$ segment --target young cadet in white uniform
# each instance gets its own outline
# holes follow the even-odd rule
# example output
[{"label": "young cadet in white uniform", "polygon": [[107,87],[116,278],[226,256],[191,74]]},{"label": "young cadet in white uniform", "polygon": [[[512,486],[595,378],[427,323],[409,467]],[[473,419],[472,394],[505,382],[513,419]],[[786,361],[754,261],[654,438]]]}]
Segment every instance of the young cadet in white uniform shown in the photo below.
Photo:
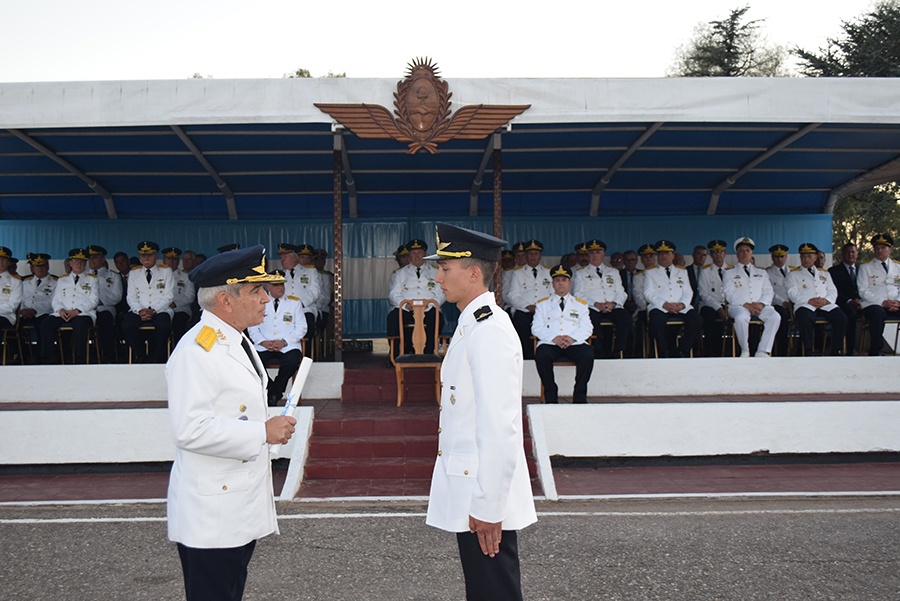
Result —
[{"label": "young cadet in white uniform", "polygon": [[799,248],[801,267],[792,268],[787,277],[787,291],[789,299],[794,303],[794,316],[797,321],[802,345],[805,354],[811,355],[813,350],[813,337],[816,319],[828,319],[832,327],[832,355],[840,355],[844,349],[844,343],[847,319],[836,303],[838,292],[827,270],[815,267],[818,250],[813,243],[803,243]]},{"label": "young cadet in white uniform", "polygon": [[536,304],[541,299],[546,298],[552,294],[552,279],[549,269],[541,264],[543,245],[537,239],[524,242],[526,257],[526,263],[522,268],[515,271],[511,279],[510,288],[508,299],[511,306],[515,311],[513,315],[513,324],[519,336],[525,359],[534,359],[534,347],[531,338],[531,326]]},{"label": "young cadet in white uniform", "polygon": [[289,271],[285,270],[286,285],[285,290],[286,295],[298,298],[304,307],[304,312],[307,323],[307,331],[306,338],[311,341],[315,333],[315,324],[318,313],[317,306],[322,290],[321,277],[315,268],[313,256],[313,247],[307,244],[296,245],[298,265]]},{"label": "young cadet in white uniform", "polygon": [[43,363],[58,362],[59,356],[54,353],[54,345],[58,328],[65,325],[73,328],[72,342],[76,363],[87,363],[87,346],[89,329],[94,325],[96,317],[96,309],[99,303],[99,283],[97,277],[86,271],[88,254],[86,249],[76,248],[69,251],[70,264],[72,272],[58,279],[52,301],[53,314],[42,321],[39,332],[41,359]]},{"label": "young cadet in white uniform", "polygon": [[[437,266],[425,262],[427,246],[423,240],[415,239],[407,243],[411,263],[397,270],[393,286],[389,294],[389,301],[392,307],[386,322],[388,336],[399,336],[400,302],[409,299],[432,299],[438,303],[437,309],[432,305],[426,308],[425,317],[426,343],[424,353],[434,353],[435,343],[435,319],[439,320],[438,331],[442,330],[444,321],[439,308],[446,301],[440,287],[435,281]],[[405,309],[402,315],[404,328],[413,323],[413,314]],[[406,334],[405,339],[406,348],[397,350],[403,353],[412,353],[412,337]]]},{"label": "young cadet in white uniform", "polygon": [[32,274],[22,278],[22,299],[19,311],[20,326],[30,325],[36,327],[36,335],[39,330],[40,323],[49,315],[53,313],[52,300],[58,277],[49,274],[49,265],[50,255],[45,253],[28,253],[27,258],[31,268]]},{"label": "young cadet in white uniform", "polygon": [[544,399],[546,403],[558,403],[558,391],[553,372],[553,362],[563,358],[576,363],[576,371],[573,403],[587,403],[587,384],[593,369],[594,353],[587,341],[593,330],[588,302],[569,293],[572,280],[572,271],[559,264],[550,269],[555,294],[538,302],[532,325],[532,333],[538,340],[535,356],[535,365],[544,387]]},{"label": "young cadet in white uniform", "polygon": [[[307,326],[302,305],[296,297],[286,295],[284,282],[273,282],[266,284],[271,301],[266,306],[265,317],[259,325],[249,328],[247,332],[264,365],[279,364],[279,371],[274,381],[268,379],[267,400],[269,406],[275,406],[282,398],[288,382],[297,370],[303,358],[302,349],[302,342]],[[285,273],[279,269],[269,274],[283,279]]]},{"label": "young cadet in white uniform", "polygon": [[465,579],[467,600],[522,600],[516,532],[537,521],[523,445],[521,386],[523,362],[519,340],[507,314],[497,306],[494,293],[488,290],[504,241],[485,234],[438,223],[438,254],[430,257],[439,261],[437,281],[450,301],[460,307],[460,318],[441,368],[442,389],[438,451],[431,486],[426,523],[441,530],[455,532]]},{"label": "young cadet in white uniform", "polygon": [[[623,308],[628,296],[621,282],[619,270],[603,263],[607,246],[604,242],[594,239],[583,244],[588,253],[589,265],[575,271],[571,281],[571,291],[572,295],[587,302],[590,309],[589,315],[595,337],[594,350],[595,357],[619,357],[624,350],[633,326],[632,316]],[[604,329],[600,324],[611,322],[614,327],[615,346],[613,347],[611,338],[605,341],[600,339]]]},{"label": "young cadet in white uniform", "polygon": [[97,316],[96,321],[101,360],[102,364],[114,361],[116,338],[115,326],[116,314],[116,306],[123,299],[123,285],[122,278],[117,274],[109,270],[106,264],[107,249],[97,245],[87,246],[89,272],[98,278],[100,302],[97,308]]},{"label": "young cadet in white uniform", "polygon": [[788,247],[782,244],[777,244],[769,247],[772,263],[766,270],[773,288],[773,296],[772,305],[781,318],[773,349],[781,356],[787,356],[788,339],[791,323],[791,304],[788,296],[786,279],[788,274],[793,267],[786,264]]},{"label": "young cadet in white uniform", "polygon": [[198,289],[203,310],[200,321],[184,335],[166,365],[169,413],[176,450],[168,488],[167,518],[169,539],[177,544],[183,570],[187,600],[204,599],[241,600],[248,572],[247,568],[257,540],[278,531],[268,444],[286,444],[294,431],[295,418],[285,415],[267,419],[264,367],[242,331],[261,322],[269,299],[262,285],[279,279],[266,273],[263,246],[218,254],[191,270],[189,276]]},{"label": "young cadet in white uniform", "polygon": [[10,261],[12,254],[9,248],[0,246],[0,328],[11,328],[16,324],[17,318],[17,312],[22,301],[23,291],[21,278],[13,275],[8,272]]},{"label": "young cadet in white uniform", "polygon": [[[133,268],[129,275],[126,298],[130,311],[122,317],[121,325],[124,337],[132,352],[132,361],[138,363],[164,363],[166,359],[168,338],[171,332],[171,323],[174,312],[171,306],[175,291],[175,284],[171,269],[167,265],[157,265],[159,245],[149,241],[144,241],[137,245],[141,265]],[[151,326],[155,328],[151,338],[151,355],[149,359],[145,351],[143,333],[138,329],[142,326]]]},{"label": "young cadet in white uniform", "polygon": [[[675,244],[668,240],[660,240],[654,246],[658,265],[643,271],[643,293],[647,304],[650,339],[656,341],[659,357],[689,357],[692,345],[703,323],[699,313],[692,308],[691,302],[693,295],[686,269],[673,264]],[[666,323],[670,321],[683,321],[681,340],[676,348],[669,343]]]},{"label": "young cadet in white uniform", "polygon": [[752,252],[755,247],[754,241],[746,236],[735,241],[734,247],[737,254],[738,264],[726,271],[724,284],[729,316],[733,317],[735,335],[742,350],[741,357],[749,357],[749,325],[751,316],[758,316],[763,322],[763,331],[755,357],[770,357],[775,338],[781,318],[771,305],[773,297],[773,289],[767,272],[752,264]]},{"label": "young cadet in white uniform", "polygon": [[885,319],[900,319],[900,263],[890,258],[893,242],[892,236],[880,233],[872,238],[874,258],[861,264],[858,269],[857,282],[860,295],[863,316],[869,324],[870,340],[869,355],[880,355],[884,345],[883,334]]},{"label": "young cadet in white uniform", "polygon": [[724,331],[725,324],[727,320],[723,283],[725,270],[733,266],[724,262],[727,247],[724,240],[711,240],[707,246],[712,263],[703,266],[698,281],[698,292],[700,299],[700,312],[704,326],[704,354],[709,357],[716,356],[722,356]]},{"label": "young cadet in white uniform", "polygon": [[194,284],[190,281],[187,273],[179,268],[182,251],[176,247],[168,247],[162,250],[163,262],[172,272],[174,283],[174,296],[169,308],[173,309],[172,330],[176,345],[187,329],[188,324],[192,321],[193,313],[192,306],[196,296]]}]

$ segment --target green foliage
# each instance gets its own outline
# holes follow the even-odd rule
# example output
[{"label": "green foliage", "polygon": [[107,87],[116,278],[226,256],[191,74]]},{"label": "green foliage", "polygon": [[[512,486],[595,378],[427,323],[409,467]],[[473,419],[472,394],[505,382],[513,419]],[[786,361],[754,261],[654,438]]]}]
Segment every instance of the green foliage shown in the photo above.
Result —
[{"label": "green foliage", "polygon": [[855,20],[842,23],[843,35],[837,39],[828,39],[826,47],[821,49],[816,53],[797,48],[792,49],[792,53],[799,57],[801,73],[811,77],[900,77],[900,0],[883,0],[875,5],[873,9]]},{"label": "green foliage", "polygon": [[841,262],[840,248],[847,242],[854,242],[859,247],[860,261],[872,258],[872,248],[869,242],[876,234],[887,233],[896,239],[900,238],[900,186],[895,182],[875,187],[870,190],[840,199],[836,203],[833,215],[833,237],[835,262]]},{"label": "green foliage", "polygon": [[[283,77],[286,78],[311,78],[313,77],[310,71],[302,68],[299,68],[294,71],[289,73],[285,73]],[[320,76],[323,78],[347,78],[346,72],[338,74],[329,71],[326,75]]]},{"label": "green foliage", "polygon": [[191,77],[191,79],[213,79],[213,75],[208,75],[204,76],[200,73],[199,72],[195,72]]},{"label": "green foliage", "polygon": [[750,77],[783,76],[788,74],[785,67],[786,51],[782,46],[768,46],[759,29],[763,20],[744,21],[750,6],[732,10],[726,19],[698,24],[691,40],[676,50],[674,63],[669,69],[668,76],[695,77]]}]

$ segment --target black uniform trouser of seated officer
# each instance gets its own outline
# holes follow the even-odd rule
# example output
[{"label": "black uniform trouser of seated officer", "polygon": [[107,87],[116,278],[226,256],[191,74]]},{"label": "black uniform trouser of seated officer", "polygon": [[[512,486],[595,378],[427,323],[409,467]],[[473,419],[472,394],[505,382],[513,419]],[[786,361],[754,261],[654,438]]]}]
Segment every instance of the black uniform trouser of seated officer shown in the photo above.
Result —
[{"label": "black uniform trouser of seated officer", "polygon": [[563,359],[576,363],[576,372],[573,396],[573,403],[586,403],[588,383],[593,369],[594,357],[592,349],[587,343],[574,344],[564,349],[554,344],[540,344],[535,352],[535,366],[544,387],[544,397],[545,403],[558,403],[558,389],[553,370],[553,363],[558,360]]},{"label": "black uniform trouser of seated officer", "polygon": [[56,362],[57,358],[54,353],[54,342],[57,336],[57,330],[61,327],[65,326],[73,328],[71,344],[75,354],[75,363],[84,364],[87,360],[87,349],[89,329],[95,324],[89,316],[78,315],[67,322],[57,315],[53,315],[42,321],[39,330],[39,334],[41,358],[43,363]]},{"label": "black uniform trouser of seated officer", "polygon": [[[633,320],[631,315],[622,308],[616,308],[606,314],[591,308],[589,314],[595,338],[593,345],[596,358],[608,357],[612,354],[617,357],[624,352],[630,334],[633,327]],[[603,336],[610,328],[601,326],[601,323],[613,323],[615,343],[613,348],[613,336]]]},{"label": "black uniform trouser of seated officer", "polygon": [[797,307],[794,312],[794,316],[797,321],[800,339],[806,355],[811,355],[814,348],[813,338],[816,319],[827,319],[832,327],[832,338],[831,355],[839,355],[844,348],[844,342],[847,323],[846,317],[842,311],[838,308],[828,311],[821,309],[813,311],[804,307]]},{"label": "black uniform trouser of seated officer", "polygon": [[531,338],[532,334],[531,328],[534,314],[530,312],[522,310],[516,310],[512,319],[513,325],[519,337],[522,346],[523,354],[523,359],[535,359],[534,343]]},{"label": "black uniform trouser of seated officer", "polygon": [[303,358],[302,350],[298,349],[293,349],[287,352],[263,351],[258,351],[258,354],[264,366],[275,364],[279,364],[279,369],[274,382],[270,377],[268,380],[268,406],[275,406],[282,397],[288,382],[297,370]]},{"label": "black uniform trouser of seated officer", "polygon": [[855,308],[848,302],[837,305],[845,315],[847,321],[847,325],[845,334],[846,346],[846,354],[851,355],[855,353],[857,349],[857,342],[856,338],[857,322],[862,316],[862,311]]},{"label": "black uniform trouser of seated officer", "polygon": [[176,345],[189,328],[188,325],[191,321],[191,315],[182,311],[176,311],[172,319],[172,331],[174,339],[174,344]]},{"label": "black uniform trouser of seated officer", "polygon": [[467,601],[522,601],[520,570],[516,531],[502,530],[499,551],[493,558],[484,554],[481,549],[477,533],[463,532],[457,533],[457,541],[464,574]]},{"label": "black uniform trouser of seated officer", "polygon": [[[652,309],[649,314],[649,331],[651,339],[656,341],[658,354],[661,358],[689,357],[693,343],[702,325],[702,319],[697,311],[692,309],[684,313],[669,313],[656,309]],[[680,342],[675,349],[674,339],[678,331],[666,326],[669,321],[683,321],[684,325]],[[673,338],[671,344],[666,335],[671,334]]]},{"label": "black uniform trouser of seated officer", "polygon": [[231,548],[213,548],[203,549],[191,548],[177,542],[178,553],[181,561],[185,586],[186,601],[241,601],[247,578],[247,568],[255,548],[255,540],[243,546]]},{"label": "black uniform trouser of seated officer", "polygon": [[[426,342],[424,352],[426,354],[433,354],[435,347],[435,337],[434,333],[435,323],[435,318],[439,319],[438,332],[442,331],[444,326],[444,319],[442,314],[439,309],[433,308],[425,311],[424,322],[426,337]],[[408,329],[404,334],[404,349],[400,350],[400,354],[409,354],[414,352],[411,333],[414,322],[414,318],[412,312],[408,311],[404,311],[402,316],[404,327]],[[388,315],[386,323],[387,337],[399,337],[400,333],[398,319],[399,308],[394,308]]]},{"label": "black uniform trouser of seated officer", "polygon": [[779,356],[787,356],[788,346],[788,335],[790,330],[791,322],[790,310],[782,305],[773,303],[773,307],[781,318],[774,345],[772,355]]},{"label": "black uniform trouser of seated officer", "polygon": [[108,311],[101,311],[98,306],[96,314],[97,337],[99,346],[100,358],[100,363],[112,363],[115,357],[116,331],[115,319],[112,313]]},{"label": "black uniform trouser of seated officer", "polygon": [[721,320],[718,311],[708,306],[704,306],[699,309],[703,323],[703,332],[704,336],[703,345],[703,349],[705,357],[719,357],[723,356],[723,342],[726,320]]},{"label": "black uniform trouser of seated officer", "polygon": [[862,309],[862,313],[869,325],[870,342],[869,355],[875,356],[880,354],[884,345],[883,333],[884,331],[884,324],[886,319],[896,319],[900,318],[900,311],[888,311],[882,306],[876,305],[872,305]]},{"label": "black uniform trouser of seated officer", "polygon": [[[171,317],[165,312],[157,313],[148,321],[142,321],[137,313],[130,312],[122,316],[121,327],[125,340],[132,352],[132,362],[137,363],[166,363],[167,344],[171,329]],[[149,359],[144,347],[144,333],[138,329],[143,326],[151,326],[155,328],[150,339],[150,354]]]}]

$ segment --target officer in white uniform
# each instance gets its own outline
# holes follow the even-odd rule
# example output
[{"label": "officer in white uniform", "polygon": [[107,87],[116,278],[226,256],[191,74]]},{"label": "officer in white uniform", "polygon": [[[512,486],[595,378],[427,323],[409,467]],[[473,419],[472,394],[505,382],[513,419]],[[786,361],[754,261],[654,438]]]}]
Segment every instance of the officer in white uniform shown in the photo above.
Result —
[{"label": "officer in white uniform", "polygon": [[[439,320],[438,331],[442,330],[444,321],[439,308],[445,301],[444,295],[435,279],[438,270],[436,266],[425,261],[427,246],[423,240],[415,239],[407,243],[410,259],[410,263],[397,271],[393,286],[389,294],[389,301],[392,307],[386,322],[388,336],[399,336],[400,302],[409,299],[432,299],[438,303],[438,309],[431,305],[426,309],[425,316],[426,344],[424,352],[428,354],[434,352],[435,344],[434,334],[435,328],[435,319]],[[405,309],[402,316],[404,328],[414,323],[412,313]],[[406,349],[400,351],[406,353],[412,352],[412,337],[408,334],[405,338]]]},{"label": "officer in white uniform", "polygon": [[734,248],[737,254],[738,264],[726,271],[724,280],[725,296],[728,306],[728,314],[733,318],[735,335],[742,350],[741,357],[749,357],[749,326],[751,317],[757,317],[763,321],[763,330],[755,357],[770,357],[772,348],[781,318],[771,305],[774,293],[771,282],[766,271],[752,264],[752,253],[756,243],[746,236],[735,240]]},{"label": "officer in white uniform", "polygon": [[514,263],[509,271],[504,270],[502,277],[502,296],[501,300],[504,308],[512,318],[516,311],[509,299],[510,290],[513,284],[513,275],[526,264],[525,244],[522,242],[516,242],[512,247],[512,254]]},{"label": "officer in white uniform", "polygon": [[190,281],[187,273],[179,268],[182,253],[181,249],[174,247],[168,247],[162,250],[163,263],[171,270],[174,282],[174,297],[170,307],[174,312],[172,319],[172,330],[176,345],[184,334],[193,317],[193,311],[192,306],[196,296],[194,284]]},{"label": "officer in white uniform", "polygon": [[861,264],[858,269],[857,282],[859,290],[863,316],[869,324],[870,340],[869,355],[880,355],[884,345],[883,335],[885,319],[900,319],[900,263],[890,258],[893,244],[893,238],[887,234],[879,234],[872,238],[874,258]]},{"label": "officer in white uniform", "polygon": [[[167,346],[174,312],[171,306],[175,292],[175,284],[171,269],[165,265],[157,265],[159,245],[149,241],[144,241],[137,245],[141,265],[133,268],[129,275],[126,298],[130,311],[122,317],[121,326],[126,342],[132,350],[132,361],[139,363],[162,363],[166,362]],[[144,349],[143,335],[139,328],[146,325],[155,327],[151,340],[151,354],[149,359]]]},{"label": "officer in white uniform", "polygon": [[[28,253],[27,258],[32,274],[22,278],[22,300],[19,312],[19,326],[33,326],[37,336],[42,321],[54,312],[52,306],[52,300],[58,277],[49,274],[49,265],[50,255],[45,253]],[[38,345],[41,343],[38,335]],[[37,353],[40,357],[39,347]]]},{"label": "officer in white uniform", "polygon": [[537,240],[530,240],[523,243],[526,255],[526,263],[522,268],[515,271],[511,279],[510,289],[508,299],[511,306],[515,311],[513,315],[513,324],[519,336],[524,358],[529,359],[534,359],[534,348],[531,339],[531,327],[533,317],[538,300],[549,297],[553,293],[552,280],[549,269],[541,264],[543,245]]},{"label": "officer in white uniform", "polygon": [[573,403],[587,403],[587,384],[593,369],[594,353],[587,341],[593,330],[588,302],[569,293],[572,280],[572,271],[559,264],[551,268],[554,295],[538,301],[532,326],[532,335],[538,339],[535,355],[535,365],[544,387],[544,399],[546,403],[558,403],[558,388],[555,382],[553,364],[556,360],[565,359],[576,363],[576,371]]},{"label": "officer in white uniform", "polygon": [[396,279],[398,271],[409,264],[409,253],[405,243],[397,248],[393,254],[398,266],[391,274],[389,289],[393,289]]},{"label": "officer in white uniform", "polygon": [[513,271],[516,267],[515,260],[515,256],[512,250],[503,250],[501,253],[501,296],[502,308],[509,313],[510,306],[508,302],[508,291]]},{"label": "officer in white uniform", "polygon": [[100,302],[97,308],[96,326],[100,348],[101,363],[113,362],[114,358],[116,339],[115,322],[117,313],[116,305],[122,301],[124,289],[122,279],[118,274],[108,269],[106,262],[107,249],[97,245],[87,246],[88,256],[88,267],[89,273],[95,275],[98,279]]},{"label": "officer in white uniform", "polygon": [[283,243],[278,246],[285,275],[285,294],[299,299],[304,309],[304,317],[307,323],[307,330],[306,339],[311,340],[315,333],[315,325],[317,313],[316,304],[320,294],[320,277],[316,271],[312,256],[313,248],[306,244],[295,245]]},{"label": "officer in white uniform", "polygon": [[787,356],[788,339],[791,323],[791,304],[787,292],[786,278],[793,267],[786,264],[788,248],[785,244],[777,244],[769,247],[772,263],[766,270],[773,288],[773,296],[772,305],[781,317],[781,322],[776,336],[774,350],[781,356]]},{"label": "officer in white uniform", "polygon": [[87,363],[87,348],[89,329],[94,325],[96,317],[96,309],[99,303],[99,282],[96,276],[86,271],[88,252],[85,248],[76,248],[69,251],[69,259],[72,270],[68,275],[58,278],[52,301],[53,314],[42,322],[39,330],[41,359],[42,363],[57,363],[60,357],[54,354],[54,343],[57,336],[57,331],[62,325],[73,327],[72,342],[76,364]]},{"label": "officer in white uniform", "polygon": [[314,254],[314,264],[320,279],[320,293],[316,305],[318,315],[316,325],[317,331],[324,332],[328,326],[329,317],[332,311],[334,287],[334,274],[324,268],[328,257],[327,251],[323,249],[315,249]]},{"label": "officer in white uniform", "polygon": [[441,368],[442,387],[438,453],[433,474],[426,524],[456,534],[469,600],[522,600],[516,532],[537,521],[523,445],[521,385],[523,363],[519,341],[508,316],[497,305],[489,288],[504,241],[485,234],[439,223],[437,260],[440,266],[438,282],[446,291],[448,301],[456,303],[462,313]]},{"label": "officer in white uniform", "polygon": [[264,367],[242,331],[261,322],[268,299],[262,284],[278,280],[266,273],[263,246],[216,255],[193,269],[189,276],[198,289],[203,310],[200,322],[190,329],[176,347],[166,367],[169,414],[176,450],[168,488],[167,518],[169,539],[177,544],[183,570],[187,600],[204,599],[240,600],[247,577],[247,567],[258,539],[278,531],[268,444],[288,443],[297,420],[287,415],[267,419]]},{"label": "officer in white uniform", "polygon": [[698,292],[700,299],[700,313],[703,320],[704,336],[704,350],[706,356],[722,356],[724,331],[727,315],[723,284],[725,270],[734,266],[725,263],[727,245],[724,240],[717,239],[709,242],[707,246],[712,263],[703,266],[698,281]]},{"label": "officer in white uniform", "polygon": [[[585,267],[575,271],[571,281],[572,295],[587,302],[590,309],[589,313],[595,338],[594,355],[598,358],[619,357],[623,353],[633,326],[632,316],[623,308],[628,296],[621,282],[619,270],[603,263],[607,246],[597,238],[583,243],[588,253],[589,264]],[[603,322],[613,324],[615,345],[612,344],[612,336],[603,341],[600,336],[604,331]]]},{"label": "officer in white uniform", "polygon": [[847,319],[836,303],[838,293],[828,271],[815,266],[818,250],[813,243],[803,243],[799,248],[801,267],[792,268],[787,277],[787,289],[788,297],[794,305],[794,315],[797,322],[804,354],[811,355],[813,350],[813,337],[816,319],[827,319],[832,327],[832,355],[839,355],[843,352]]},{"label": "officer in white uniform", "polygon": [[[259,325],[249,328],[247,332],[264,365],[278,364],[279,368],[275,380],[268,379],[267,398],[268,406],[275,406],[282,398],[288,382],[297,370],[303,358],[302,349],[302,342],[307,326],[302,305],[298,298],[286,295],[284,281],[265,284],[271,301],[266,306],[265,317]],[[269,274],[283,280],[284,272],[279,269]]]},{"label": "officer in white uniform", "polygon": [[[646,269],[643,273],[643,293],[648,309],[648,326],[651,339],[656,341],[658,356],[663,357],[689,357],[692,345],[701,328],[702,320],[698,312],[693,309],[691,303],[693,295],[686,269],[673,264],[676,245],[668,240],[659,240],[655,245],[657,266]],[[677,347],[668,338],[668,334],[677,335],[677,329],[667,333],[667,325],[668,321],[683,321],[682,335]]]},{"label": "officer in white uniform", "polygon": [[12,328],[17,322],[17,314],[23,295],[22,280],[18,276],[10,274],[8,270],[12,256],[10,248],[0,246],[0,329]]}]

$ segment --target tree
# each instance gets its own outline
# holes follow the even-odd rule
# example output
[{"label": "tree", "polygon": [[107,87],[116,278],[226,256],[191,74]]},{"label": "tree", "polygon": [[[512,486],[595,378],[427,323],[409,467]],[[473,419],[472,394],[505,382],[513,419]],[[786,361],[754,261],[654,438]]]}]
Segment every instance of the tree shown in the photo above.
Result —
[{"label": "tree", "polygon": [[204,76],[200,73],[199,72],[195,72],[191,77],[191,79],[213,79],[213,75],[208,75]]},{"label": "tree", "polygon": [[733,9],[726,19],[699,24],[695,27],[692,39],[675,50],[675,61],[666,75],[686,77],[758,77],[787,76],[788,72],[785,66],[787,51],[780,45],[768,46],[759,29],[763,19],[744,22],[749,6]]},{"label": "tree", "polygon": [[883,0],[875,5],[872,10],[853,21],[842,22],[843,35],[836,39],[828,39],[826,46],[815,53],[795,47],[792,51],[799,59],[801,73],[810,77],[900,77],[900,0]]},{"label": "tree", "polygon": [[873,250],[868,243],[875,234],[886,233],[897,239],[900,232],[900,186],[895,181],[838,200],[835,206],[833,216],[833,238],[836,264],[841,261],[840,249],[847,241],[859,245],[860,261],[871,259]]},{"label": "tree", "polygon": [[[294,71],[289,73],[285,73],[283,77],[286,78],[312,78],[311,72],[308,69],[299,68]],[[320,76],[323,78],[346,78],[346,72],[338,74],[332,73],[330,70],[326,75]]]}]

